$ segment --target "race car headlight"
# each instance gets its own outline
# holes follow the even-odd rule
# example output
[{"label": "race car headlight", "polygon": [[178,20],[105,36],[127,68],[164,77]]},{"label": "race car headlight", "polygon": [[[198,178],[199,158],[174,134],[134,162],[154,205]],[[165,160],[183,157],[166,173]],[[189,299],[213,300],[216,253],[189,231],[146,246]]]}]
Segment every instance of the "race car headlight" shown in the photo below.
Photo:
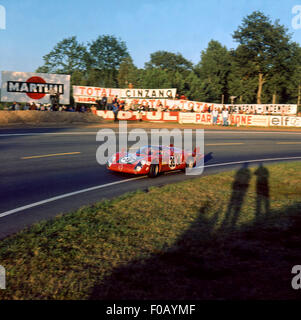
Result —
[{"label": "race car headlight", "polygon": [[116,159],[116,155],[113,155],[107,162],[108,167],[110,167],[114,162],[115,164]]},{"label": "race car headlight", "polygon": [[116,160],[116,155],[113,155],[109,161],[111,164],[115,162]]},{"label": "race car headlight", "polygon": [[[135,170],[139,172],[143,169],[142,168],[146,162],[143,160],[141,161],[136,165]],[[145,162],[144,163],[144,164],[141,163]]]}]

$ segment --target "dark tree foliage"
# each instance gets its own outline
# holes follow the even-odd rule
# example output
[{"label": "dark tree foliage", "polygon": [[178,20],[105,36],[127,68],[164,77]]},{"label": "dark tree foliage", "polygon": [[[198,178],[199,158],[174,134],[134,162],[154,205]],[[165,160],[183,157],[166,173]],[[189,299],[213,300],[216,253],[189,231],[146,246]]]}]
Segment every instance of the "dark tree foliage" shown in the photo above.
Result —
[{"label": "dark tree foliage", "polygon": [[257,77],[258,82],[257,89],[257,103],[261,103],[264,90],[263,85],[270,81],[271,86],[275,88],[282,85],[293,58],[293,45],[291,41],[291,37],[284,26],[280,25],[278,20],[273,22],[260,11],[255,11],[250,15],[243,19],[242,25],[234,32],[233,39],[239,43],[236,55],[236,61],[241,69],[245,69],[246,64],[248,64],[248,70],[244,74],[254,73]]},{"label": "dark tree foliage", "polygon": [[82,71],[86,70],[87,66],[88,53],[86,47],[82,44],[77,41],[76,37],[71,37],[62,40],[54,47],[52,51],[43,57],[44,62],[43,66],[38,68],[37,72],[53,73],[64,74],[72,74],[76,71]]},{"label": "dark tree foliage", "polygon": [[145,68],[147,69],[152,68],[156,68],[164,70],[172,71],[176,72],[176,71],[180,72],[191,71],[193,67],[193,64],[182,56],[183,55],[179,53],[175,54],[170,52],[164,51],[159,51],[152,53],[150,57],[151,58],[149,62],[145,63]]},{"label": "dark tree foliage", "polygon": [[221,45],[218,41],[211,40],[208,45],[208,48],[201,53],[201,60],[197,66],[196,65],[196,70],[199,76],[201,83],[201,100],[207,100],[218,103],[222,101],[222,95],[227,98],[228,94],[228,87],[227,80],[230,70],[230,61],[231,61],[229,52],[226,47]]},{"label": "dark tree foliage", "polygon": [[141,70],[136,67],[129,53],[125,42],[112,35],[102,35],[92,42],[85,44],[79,43],[75,36],[61,40],[44,58],[44,65],[38,68],[36,72],[67,74],[71,75],[72,84],[105,87],[118,87],[125,88],[129,86],[136,88],[177,88],[179,95],[183,94],[191,100],[208,102],[225,103],[230,102],[231,95],[237,97],[235,103],[301,103],[301,50],[300,45],[291,41],[291,37],[286,28],[277,21],[273,22],[261,12],[256,11],[243,19],[241,24],[233,34],[233,39],[238,43],[237,48],[229,50],[218,41],[211,40],[206,49],[202,51],[200,61],[195,66],[180,53],[174,53],[166,51],[156,51],[150,55],[150,59]]}]

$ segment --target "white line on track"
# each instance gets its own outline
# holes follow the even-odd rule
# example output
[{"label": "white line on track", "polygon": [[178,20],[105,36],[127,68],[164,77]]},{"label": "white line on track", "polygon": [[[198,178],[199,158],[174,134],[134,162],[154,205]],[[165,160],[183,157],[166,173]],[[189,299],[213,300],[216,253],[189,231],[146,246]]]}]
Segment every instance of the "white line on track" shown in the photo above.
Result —
[{"label": "white line on track", "polygon": [[[13,214],[19,212],[35,207],[52,202],[62,199],[80,194],[105,188],[124,183],[142,179],[146,178],[146,176],[140,176],[142,177],[133,178],[106,184],[93,187],[61,195],[51,198],[47,199],[37,202],[24,206],[11,210],[4,212],[0,214],[0,218],[2,218]],[[297,160],[301,160],[301,157],[286,157],[284,158],[271,158],[251,160],[238,161],[234,162],[222,163],[213,164],[204,166],[206,168],[224,166],[240,164],[249,163],[253,163],[273,161]]]},{"label": "white line on track", "polygon": [[245,134],[278,134],[301,135],[301,132],[293,132],[283,131],[285,132],[279,131],[237,131],[233,130],[229,131],[228,130],[222,131],[205,130],[205,133],[221,133],[225,134],[229,133],[236,134],[234,133]]},{"label": "white line on track", "polygon": [[146,178],[146,176],[142,176],[140,177],[134,178],[115,182],[97,186],[65,194],[54,197],[37,202],[24,206],[5,212],[0,214],[0,218],[28,209],[48,203],[62,199],[80,194],[87,192],[94,191],[96,190],[105,188],[124,183],[141,179]]},{"label": "white line on track", "polygon": [[239,164],[249,163],[253,163],[275,161],[295,160],[301,160],[301,157],[287,157],[283,158],[270,158],[262,159],[248,160],[232,162],[216,164],[209,165],[203,166],[206,168],[212,167],[225,166]]},{"label": "white line on track", "polygon": [[[61,135],[95,135],[99,132],[97,131],[93,132],[62,132],[40,133],[22,133],[4,134],[0,134],[0,138],[2,137],[33,136],[48,136],[54,135],[52,136]],[[270,131],[262,131],[264,132],[258,131],[234,131],[236,130],[230,131],[214,131],[203,129],[205,130],[205,134],[229,134],[227,133],[234,134],[275,134],[296,135],[301,135],[301,132],[292,132]],[[129,128],[128,132],[120,132],[122,134],[125,134],[130,132],[132,128]],[[110,134],[119,134],[118,130],[115,131]],[[146,129],[146,131],[150,133],[150,129]],[[102,128],[105,129],[112,129],[113,131],[113,128]],[[106,134],[109,134],[107,131]]]}]

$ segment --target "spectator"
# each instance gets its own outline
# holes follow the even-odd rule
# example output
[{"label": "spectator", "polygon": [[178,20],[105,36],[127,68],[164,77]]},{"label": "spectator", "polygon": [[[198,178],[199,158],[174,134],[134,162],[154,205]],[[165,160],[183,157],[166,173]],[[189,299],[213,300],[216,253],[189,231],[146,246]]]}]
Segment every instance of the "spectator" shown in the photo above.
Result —
[{"label": "spectator", "polygon": [[140,104],[137,109],[139,113],[139,121],[142,121],[142,112],[145,111],[145,107],[141,104]]},{"label": "spectator", "polygon": [[217,123],[219,113],[217,109],[214,109],[212,112],[213,121],[213,125],[216,125]]},{"label": "spectator", "polygon": [[117,103],[113,103],[112,110],[114,114],[114,120],[115,122],[118,121],[118,116],[119,108]]},{"label": "spectator", "polygon": [[15,111],[16,110],[20,110],[19,106],[16,102],[12,102],[14,103],[9,107],[9,110]]},{"label": "spectator", "polygon": [[114,103],[112,104],[118,103],[118,96],[116,95],[113,99],[112,103]]},{"label": "spectator", "polygon": [[34,102],[31,102],[30,105],[30,110],[33,111],[37,110],[37,107]]},{"label": "spectator", "polygon": [[49,95],[50,103],[52,107],[53,108],[56,103],[56,92],[54,88],[52,87],[49,91]]},{"label": "spectator", "polygon": [[108,100],[106,96],[104,95],[101,100],[101,105],[103,110],[106,110],[107,106],[107,102]]},{"label": "spectator", "polygon": [[222,114],[223,122],[223,126],[228,126],[228,119],[229,113],[227,109],[225,108],[223,108]]},{"label": "spectator", "polygon": [[111,97],[110,95],[107,99],[107,105],[106,110],[109,110],[111,108],[113,101],[112,95]]}]

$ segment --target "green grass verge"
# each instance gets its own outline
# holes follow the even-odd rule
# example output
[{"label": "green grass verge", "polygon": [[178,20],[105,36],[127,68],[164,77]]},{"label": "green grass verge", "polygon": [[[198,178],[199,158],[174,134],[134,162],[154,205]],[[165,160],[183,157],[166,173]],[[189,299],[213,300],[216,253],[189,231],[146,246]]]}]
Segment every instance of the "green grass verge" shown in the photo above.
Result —
[{"label": "green grass verge", "polygon": [[192,180],[166,186],[150,188],[148,192],[138,192],[126,195],[110,201],[101,202],[92,207],[84,208],[70,214],[58,217],[54,220],[37,224],[24,231],[0,242],[0,264],[7,269],[7,290],[0,290],[0,299],[299,299],[301,294],[291,289],[291,270],[294,265],[301,264],[301,183],[301,163],[295,162],[268,166],[258,172],[258,167],[197,178]]}]

